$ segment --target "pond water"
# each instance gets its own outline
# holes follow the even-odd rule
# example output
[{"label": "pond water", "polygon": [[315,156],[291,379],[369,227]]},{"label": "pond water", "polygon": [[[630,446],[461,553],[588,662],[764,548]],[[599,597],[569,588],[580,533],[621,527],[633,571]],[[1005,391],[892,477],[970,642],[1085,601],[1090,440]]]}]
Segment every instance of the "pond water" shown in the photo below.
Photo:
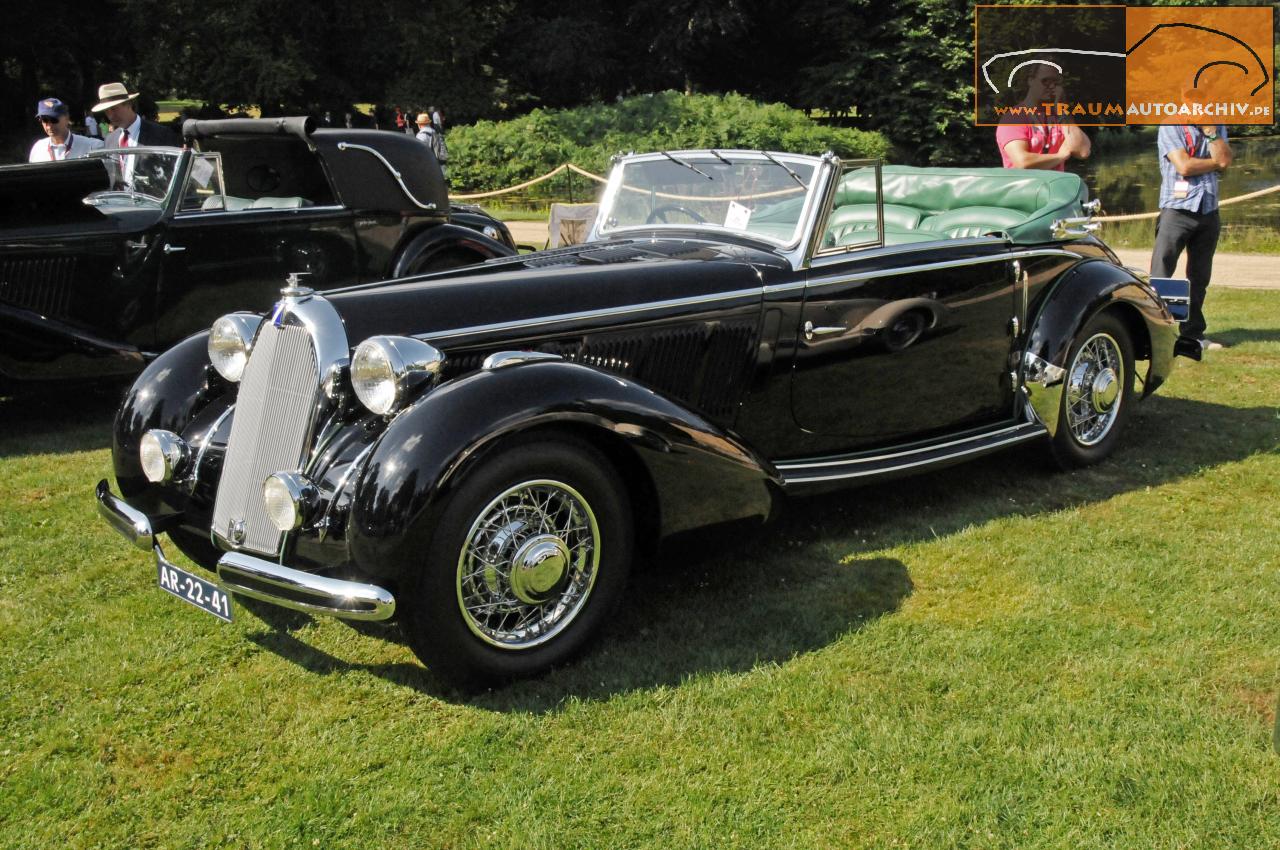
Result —
[{"label": "pond water", "polygon": [[[1122,150],[1095,151],[1088,161],[1073,161],[1066,167],[1086,180],[1091,196],[1102,199],[1105,214],[1115,215],[1157,211],[1160,180],[1154,138],[1149,145]],[[1230,139],[1234,157],[1233,165],[1220,178],[1220,198],[1224,200],[1280,184],[1280,136]],[[1221,213],[1224,226],[1235,228],[1265,228],[1275,231],[1280,230],[1280,191],[1257,199],[1223,207]]]}]

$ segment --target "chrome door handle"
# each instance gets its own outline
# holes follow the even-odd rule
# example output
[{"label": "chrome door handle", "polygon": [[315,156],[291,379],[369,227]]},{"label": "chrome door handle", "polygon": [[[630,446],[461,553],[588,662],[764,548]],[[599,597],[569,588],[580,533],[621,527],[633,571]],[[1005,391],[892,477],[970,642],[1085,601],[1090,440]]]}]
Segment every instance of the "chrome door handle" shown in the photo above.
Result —
[{"label": "chrome door handle", "polygon": [[845,333],[848,329],[844,326],[815,326],[812,321],[805,321],[803,328],[804,336],[806,340],[811,340],[816,336],[822,336]]},{"label": "chrome door handle", "polygon": [[163,249],[163,251],[166,255],[185,251],[187,249],[182,246],[178,246],[170,244],[166,244]]}]

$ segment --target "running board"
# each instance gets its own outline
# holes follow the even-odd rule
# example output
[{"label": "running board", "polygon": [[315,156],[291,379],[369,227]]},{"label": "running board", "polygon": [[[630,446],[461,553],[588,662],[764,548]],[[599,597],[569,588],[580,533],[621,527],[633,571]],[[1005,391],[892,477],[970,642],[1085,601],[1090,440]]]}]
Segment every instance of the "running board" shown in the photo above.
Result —
[{"label": "running board", "polygon": [[1044,437],[1049,432],[1039,423],[1025,423],[959,439],[880,454],[868,454],[839,458],[814,458],[776,463],[786,489],[798,489],[828,482],[868,480],[876,478],[907,474],[967,460],[1017,444]]}]

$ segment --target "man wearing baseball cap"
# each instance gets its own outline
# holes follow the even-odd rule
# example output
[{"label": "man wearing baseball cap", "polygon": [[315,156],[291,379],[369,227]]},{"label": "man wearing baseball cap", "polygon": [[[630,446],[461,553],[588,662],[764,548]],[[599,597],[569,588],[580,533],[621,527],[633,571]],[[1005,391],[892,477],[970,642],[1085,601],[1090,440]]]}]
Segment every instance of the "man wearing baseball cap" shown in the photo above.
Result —
[{"label": "man wearing baseball cap", "polygon": [[105,147],[110,148],[124,148],[140,146],[180,146],[180,139],[173,131],[158,123],[144,119],[138,115],[134,102],[138,96],[137,92],[130,93],[124,83],[112,82],[100,86],[98,90],[99,102],[93,106],[91,111],[104,113],[113,130],[107,137]]},{"label": "man wearing baseball cap", "polygon": [[60,100],[51,97],[42,99],[38,102],[36,118],[41,124],[46,137],[35,142],[29,154],[29,163],[58,161],[83,157],[92,151],[103,148],[102,140],[71,133],[68,107]]}]

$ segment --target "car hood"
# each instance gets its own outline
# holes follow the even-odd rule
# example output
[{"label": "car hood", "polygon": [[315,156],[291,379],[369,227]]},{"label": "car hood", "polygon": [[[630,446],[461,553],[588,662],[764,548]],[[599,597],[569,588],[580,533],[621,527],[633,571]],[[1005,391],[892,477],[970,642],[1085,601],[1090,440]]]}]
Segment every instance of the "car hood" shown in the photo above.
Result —
[{"label": "car hood", "polygon": [[594,327],[605,327],[705,309],[705,303],[760,299],[763,285],[790,268],[780,256],[756,247],[714,241],[657,238],[641,240],[616,240],[493,260],[459,270],[399,281],[374,284],[325,293],[343,318],[351,344],[376,334],[415,335],[443,346],[483,344],[495,341],[517,341]]}]

